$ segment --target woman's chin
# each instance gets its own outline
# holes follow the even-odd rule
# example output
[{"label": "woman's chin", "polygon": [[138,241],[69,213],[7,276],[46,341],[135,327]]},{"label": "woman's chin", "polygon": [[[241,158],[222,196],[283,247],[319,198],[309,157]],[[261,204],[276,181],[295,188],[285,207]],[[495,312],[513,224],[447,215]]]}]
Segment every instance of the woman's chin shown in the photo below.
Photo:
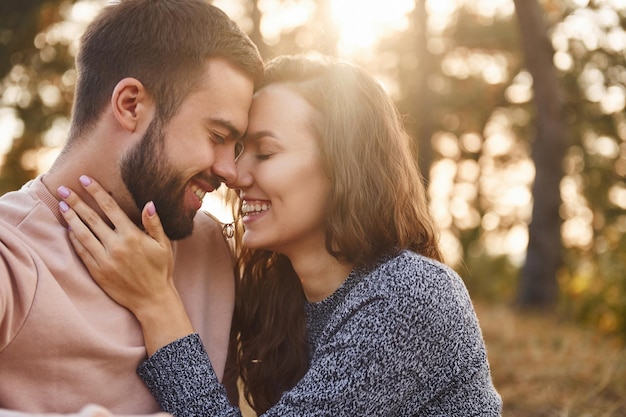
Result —
[{"label": "woman's chin", "polygon": [[256,233],[246,230],[243,236],[242,242],[244,246],[250,249],[267,249],[267,247],[263,245],[263,242]]}]

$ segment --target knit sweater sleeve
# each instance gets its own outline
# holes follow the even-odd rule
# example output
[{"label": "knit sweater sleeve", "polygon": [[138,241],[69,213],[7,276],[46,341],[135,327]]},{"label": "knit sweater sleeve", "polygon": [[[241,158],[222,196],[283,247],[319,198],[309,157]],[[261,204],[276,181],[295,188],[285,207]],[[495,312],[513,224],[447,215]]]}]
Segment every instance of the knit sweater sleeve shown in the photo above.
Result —
[{"label": "knit sweater sleeve", "polygon": [[138,372],[164,411],[178,417],[221,416],[241,416],[241,412],[230,404],[224,387],[219,381],[212,367],[207,353],[198,334],[192,334],[175,341],[161,348],[138,367]]}]

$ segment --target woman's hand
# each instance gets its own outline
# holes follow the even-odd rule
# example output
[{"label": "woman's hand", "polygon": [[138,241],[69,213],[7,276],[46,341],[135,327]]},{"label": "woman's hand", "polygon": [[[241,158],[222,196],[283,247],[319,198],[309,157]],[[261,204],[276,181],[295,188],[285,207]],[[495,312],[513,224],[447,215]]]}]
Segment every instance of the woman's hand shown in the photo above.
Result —
[{"label": "woman's hand", "polygon": [[88,404],[78,412],[69,414],[45,413],[33,413],[17,411],[5,409],[0,409],[0,417],[172,417],[172,415],[163,412],[146,415],[128,415],[114,414],[109,410],[101,406],[94,404]]},{"label": "woman's hand", "polygon": [[133,313],[142,325],[146,346],[149,356],[162,346],[193,332],[193,328],[190,323],[173,281],[173,256],[170,242],[163,230],[153,202],[147,203],[142,212],[142,222],[146,232],[140,230],[119,207],[114,199],[94,180],[82,175],[80,181],[84,188],[94,199],[114,227],[109,225],[75,193],[63,186],[57,190],[62,200],[58,205],[69,227],[69,238],[75,249],[94,279],[110,297]]}]

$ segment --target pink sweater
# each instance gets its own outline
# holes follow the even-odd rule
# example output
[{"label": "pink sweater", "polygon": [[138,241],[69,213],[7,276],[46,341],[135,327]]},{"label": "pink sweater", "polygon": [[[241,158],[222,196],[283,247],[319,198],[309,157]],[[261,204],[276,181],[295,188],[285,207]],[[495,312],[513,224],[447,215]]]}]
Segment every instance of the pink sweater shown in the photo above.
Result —
[{"label": "pink sweater", "polygon": [[[41,412],[67,413],[76,412],[88,403],[99,404],[118,414],[145,414],[159,411],[158,406],[136,372],[136,367],[146,356],[140,325],[131,313],[111,300],[93,281],[73,249],[67,237],[66,225],[58,209],[58,202],[38,177],[19,190],[0,197],[0,408],[36,413]],[[223,374],[234,296],[232,266],[229,252],[218,225],[206,216],[198,214],[192,237],[173,243],[175,258],[175,280],[196,331],[200,334],[219,375]]]}]

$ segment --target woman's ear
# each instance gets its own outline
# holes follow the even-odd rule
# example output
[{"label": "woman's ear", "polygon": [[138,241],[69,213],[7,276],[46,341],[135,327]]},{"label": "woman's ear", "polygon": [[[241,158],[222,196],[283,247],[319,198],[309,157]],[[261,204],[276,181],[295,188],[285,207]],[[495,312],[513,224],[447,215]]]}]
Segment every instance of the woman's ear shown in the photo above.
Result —
[{"label": "woman's ear", "polygon": [[111,99],[111,107],[114,115],[120,126],[126,131],[133,132],[141,126],[146,125],[145,118],[152,119],[152,101],[147,91],[141,82],[134,78],[125,78],[118,82],[114,89]]}]

